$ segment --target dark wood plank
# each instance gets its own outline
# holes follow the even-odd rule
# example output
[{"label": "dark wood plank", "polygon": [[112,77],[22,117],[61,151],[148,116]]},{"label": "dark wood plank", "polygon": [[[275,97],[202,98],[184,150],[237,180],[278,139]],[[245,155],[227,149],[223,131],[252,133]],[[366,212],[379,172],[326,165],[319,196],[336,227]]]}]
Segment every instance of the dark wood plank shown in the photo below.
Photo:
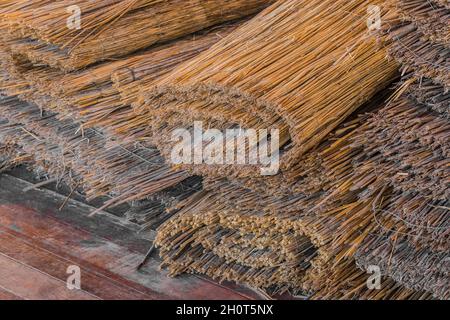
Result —
[{"label": "dark wood plank", "polygon": [[[66,282],[69,275],[67,272],[69,266],[76,265],[74,261],[67,260],[51,252],[31,244],[16,236],[10,231],[0,225],[0,253],[33,268],[37,270],[45,270],[45,273],[54,278]],[[113,280],[105,275],[97,272],[93,272],[87,268],[80,266],[81,270],[81,289],[94,295],[102,299],[111,300],[133,300],[138,299],[143,300],[154,298],[152,296],[121,283]]]},{"label": "dark wood plank", "polygon": [[[62,266],[69,262],[79,266],[92,278],[90,290],[94,290],[95,282],[101,277],[105,277],[120,287],[130,289],[153,299],[236,299],[253,298],[244,288],[241,292],[195,276],[182,276],[175,279],[168,278],[165,272],[159,270],[160,259],[151,258],[141,271],[137,271],[136,267],[143,258],[151,244],[152,233],[146,238],[137,235],[138,227],[105,212],[90,218],[89,214],[95,209],[75,201],[69,200],[65,209],[60,212],[57,208],[66,198],[50,191],[33,190],[23,194],[23,188],[29,187],[29,183],[3,174],[0,178],[0,224],[7,235],[14,238],[25,247],[37,248],[42,259],[51,261],[55,264],[49,272],[58,278],[62,277]],[[30,264],[37,266],[44,265],[29,255],[20,257]],[[19,254],[9,249],[9,255]],[[44,252],[48,252],[49,256],[43,258]],[[3,250],[7,250],[6,245]]]},{"label": "dark wood plank", "polygon": [[23,300],[23,298],[22,298],[10,291],[5,288],[4,288],[0,286],[0,301],[11,300]]},{"label": "dark wood plank", "polygon": [[19,262],[9,258],[2,254],[0,254],[0,287],[14,290],[14,294],[19,296],[24,299],[43,300],[97,300],[97,297],[82,290],[69,290],[64,282],[54,278],[40,271],[24,265]]}]

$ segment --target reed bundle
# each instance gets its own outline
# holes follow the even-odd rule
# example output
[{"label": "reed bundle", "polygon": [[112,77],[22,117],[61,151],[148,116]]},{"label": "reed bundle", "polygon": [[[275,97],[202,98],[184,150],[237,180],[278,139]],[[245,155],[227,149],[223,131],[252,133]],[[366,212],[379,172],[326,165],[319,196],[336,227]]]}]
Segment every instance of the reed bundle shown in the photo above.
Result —
[{"label": "reed bundle", "polygon": [[[53,129],[49,136],[54,137],[60,150],[71,150],[71,152],[62,152],[60,157],[74,169],[87,182],[84,186],[89,199],[105,194],[116,195],[115,199],[104,206],[147,197],[155,192],[174,185],[189,177],[181,172],[175,172],[166,166],[155,148],[142,141],[144,136],[129,138],[115,135],[112,123],[125,124],[133,119],[132,111],[119,97],[119,91],[112,84],[112,78],[118,81],[137,84],[141,78],[151,79],[171,70],[178,64],[205,50],[235,28],[236,22],[220,28],[216,28],[202,32],[125,59],[69,74],[65,74],[42,66],[34,66],[31,61],[13,54],[5,47],[3,51],[5,68],[9,73],[2,78],[1,87],[10,95],[18,95],[21,99],[39,107],[30,108],[37,118],[45,111],[52,120],[51,126],[46,124],[46,130]],[[25,108],[30,109],[29,105],[17,102],[16,113]],[[37,123],[36,131],[40,132],[38,118],[32,120]],[[133,74],[132,80],[123,76]],[[71,130],[60,130],[66,125]],[[78,119],[74,123],[71,119]],[[101,126],[108,123],[107,127]]]},{"label": "reed bundle", "polygon": [[[366,288],[367,274],[356,267],[353,261],[342,262],[333,268],[321,261],[309,240],[290,229],[285,229],[279,221],[283,219],[272,216],[261,217],[255,213],[252,217],[249,212],[237,214],[232,209],[224,210],[218,203],[223,193],[219,193],[214,201],[204,197],[181,211],[179,215],[161,228],[158,233],[157,243],[162,246],[161,254],[172,275],[182,272],[193,272],[206,274],[218,280],[231,280],[247,284],[252,287],[269,289],[273,293],[288,291],[310,295],[314,298],[349,298],[368,299],[377,297],[389,299],[430,298],[430,294],[406,289],[389,279],[383,279],[381,291],[371,291]],[[241,220],[246,219],[247,225]]]},{"label": "reed bundle", "polygon": [[448,1],[444,0],[432,0],[432,2],[447,8],[448,9],[450,9],[450,3],[449,5]]},{"label": "reed bundle", "polygon": [[[119,91],[112,86],[112,80],[119,76],[118,73],[122,72],[122,76],[133,76],[135,81],[145,77],[149,80],[153,79],[171,70],[178,64],[189,59],[208,48],[234,29],[237,24],[232,24],[219,28],[215,28],[208,31],[196,34],[171,43],[148,50],[142,54],[135,55],[119,61],[108,63],[81,71],[68,74],[65,74],[41,65],[35,65],[25,57],[21,55],[14,54],[6,44],[2,49],[3,65],[6,71],[17,81],[26,82],[32,88],[31,92],[45,98],[37,98],[22,96],[21,98],[37,103],[42,107],[55,109],[54,111],[70,117],[83,120],[102,119],[121,107],[122,103],[119,99]],[[49,106],[49,99],[52,103]]]},{"label": "reed bundle", "polygon": [[[254,14],[272,2],[271,0],[235,0],[231,1],[195,0],[114,0],[90,1],[27,1],[23,0],[4,8],[0,12],[4,27],[9,32],[3,36],[8,38],[12,51],[27,56],[29,60],[67,71],[73,71],[97,62],[124,56],[157,43],[161,43],[225,22]],[[65,11],[71,5],[78,5],[81,10],[81,29],[67,28],[67,21],[72,14]]]},{"label": "reed bundle", "polygon": [[[201,187],[199,178],[186,179],[185,176],[162,169],[158,157],[154,152],[127,145],[118,147],[116,143],[108,148],[108,141],[96,132],[89,130],[81,134],[77,125],[70,121],[58,121],[53,114],[42,112],[37,108],[12,97],[3,97],[0,104],[0,140],[3,146],[10,146],[8,150],[14,150],[20,155],[5,157],[10,160],[7,164],[9,168],[18,164],[25,164],[40,176],[55,178],[69,186],[73,190],[84,192],[89,201],[105,196],[114,198],[106,202],[110,205],[128,203],[132,207],[125,213],[129,219],[138,221],[145,228],[157,226],[172,216],[164,210],[189,196]],[[101,148],[105,148],[104,153],[110,150],[109,158],[103,159],[97,156],[93,159],[89,154],[97,152],[101,153]],[[123,152],[115,151],[122,156],[122,165],[114,156],[114,147]],[[99,209],[108,208],[106,204]]]},{"label": "reed bundle", "polygon": [[[432,80],[435,84],[443,87],[446,94],[449,88],[450,50],[448,19],[450,14],[450,10],[430,2],[402,0],[397,0],[392,3],[396,4],[398,18],[396,21],[392,21],[388,28],[384,30],[388,38],[392,40],[392,45],[389,50],[389,54],[403,65],[404,73],[412,74],[418,79],[426,78]],[[434,35],[429,35],[431,31]]]},{"label": "reed bundle", "polygon": [[5,139],[5,143],[0,144],[0,173],[6,172],[18,165],[25,163],[29,161],[30,157],[22,152],[22,150],[16,145],[15,145],[13,141],[6,141]]},{"label": "reed bundle", "polygon": [[[322,160],[317,169],[331,176],[336,172],[343,172],[335,178],[331,187],[323,185],[323,189],[311,195],[296,193],[277,198],[268,189],[266,194],[252,191],[226,182],[206,184],[205,188],[215,190],[194,200],[173,219],[159,229],[157,242],[161,247],[161,255],[173,274],[186,271],[205,273],[220,280],[232,280],[278,291],[288,290],[308,291],[316,297],[348,297],[355,298],[370,297],[372,293],[364,292],[367,276],[363,270],[371,265],[380,265],[388,279],[379,297],[407,297],[414,296],[448,298],[448,286],[444,280],[448,275],[448,227],[446,217],[448,213],[448,155],[439,153],[439,143],[448,143],[448,124],[443,120],[426,113],[423,108],[411,106],[409,101],[403,100],[371,116],[358,130],[351,122],[345,133],[331,145],[326,143],[316,151]],[[278,255],[270,251],[270,246],[266,246],[266,251],[260,252],[257,240],[248,244],[253,251],[236,242],[228,243],[228,233],[246,238],[270,237],[278,246]],[[280,235],[292,237],[308,237],[310,243],[308,255],[294,254],[298,260],[289,260],[285,250],[303,248],[297,246],[291,247],[278,239]],[[418,150],[409,157],[402,158],[397,149],[403,145],[406,150]],[[284,273],[284,267],[302,266],[293,276]],[[264,259],[265,264],[253,264],[253,259],[267,256],[276,257],[281,260]],[[311,189],[306,180],[299,180],[299,185],[303,182],[306,190]],[[210,237],[215,240],[213,247],[206,243]],[[405,141],[399,141],[393,134],[402,135]],[[409,148],[407,143],[423,145]],[[212,236],[204,236],[205,232],[215,232]],[[378,206],[381,198],[383,203],[381,211]],[[359,265],[363,271],[355,267],[355,260]],[[355,279],[359,279],[361,285],[355,285]],[[428,143],[434,138],[435,144]]]},{"label": "reed bundle", "polygon": [[449,104],[448,77],[450,66],[450,55],[448,18],[450,14],[450,9],[437,1],[427,2],[411,0],[398,0],[391,3],[399,19],[391,21],[389,28],[384,31],[394,44],[388,54],[402,63],[403,73],[402,83],[399,89],[399,93],[405,92],[422,105],[440,114],[444,117],[448,117]]},{"label": "reed bundle", "polygon": [[393,3],[402,21],[406,22],[406,21],[414,25],[421,34],[430,41],[442,44],[448,47],[450,44],[450,28],[448,21],[450,18],[450,10],[444,6],[432,1],[408,0],[400,0],[398,1],[394,1]]},{"label": "reed bundle", "polygon": [[[449,8],[437,0],[432,8],[416,0],[392,0],[383,11],[383,20],[389,22],[378,38],[367,31],[367,8],[371,1],[279,1],[249,22],[228,24],[169,42],[172,38],[255,12],[274,1],[224,1],[222,7],[213,1],[151,1],[142,0],[76,1],[84,13],[82,31],[66,29],[66,16],[51,13],[64,11],[69,2],[43,0],[0,4],[1,28],[6,31],[0,40],[1,71],[0,82],[0,170],[26,161],[38,172],[63,179],[73,190],[82,188],[89,199],[111,196],[100,209],[123,203],[131,204],[125,216],[149,229],[158,226],[156,244],[171,276],[185,272],[202,273],[220,281],[234,281],[275,294],[287,292],[312,298],[383,299],[449,299],[449,245],[448,204],[450,181],[447,64],[448,27],[445,23]],[[167,142],[174,128],[191,128],[198,119],[213,128],[281,129],[282,168],[278,175],[266,177],[253,174],[254,167],[191,165],[181,167],[204,176],[203,180],[168,166],[165,161],[173,145]],[[387,105],[372,97],[398,75],[395,59],[403,65],[403,76],[396,96]],[[372,265],[382,268],[381,290],[368,290],[366,270]],[[348,116],[370,99],[364,109],[375,111],[348,120]],[[128,54],[160,42],[166,43],[134,54]],[[127,55],[121,59],[97,64],[90,64]]]},{"label": "reed bundle", "polygon": [[52,176],[59,177],[65,177],[69,185],[81,185],[86,192],[88,199],[92,199],[102,196],[114,196],[114,199],[107,202],[104,207],[115,204],[119,204],[149,197],[154,194],[176,185],[187,178],[186,174],[175,172],[167,168],[156,150],[138,146],[135,142],[116,143],[107,138],[98,131],[92,129],[80,130],[79,124],[69,120],[59,121],[54,114],[42,111],[35,106],[23,102],[13,97],[7,97],[2,102],[0,111],[2,118],[8,120],[8,133],[2,133],[3,136],[15,136],[22,137],[21,142],[17,142],[25,152],[41,162],[51,163],[52,165],[48,173]]},{"label": "reed bundle", "polygon": [[441,85],[448,91],[450,83],[449,73],[450,49],[438,44],[433,43],[422,40],[419,33],[415,29],[411,29],[407,34],[402,35],[401,39],[393,45],[390,54],[403,64],[406,70],[413,70],[418,78],[431,78]]},{"label": "reed bundle", "polygon": [[[136,111],[163,113],[160,126],[155,128],[161,134],[160,127],[179,128],[192,128],[192,117],[207,123],[215,123],[219,128],[238,126],[243,128],[262,129],[280,129],[280,142],[284,147],[281,160],[284,168],[293,165],[301,155],[315,146],[343,120],[394,78],[396,73],[396,64],[385,59],[386,53],[369,34],[367,26],[367,1],[280,1],[267,9],[257,17],[206,52],[181,66],[149,88],[143,88],[143,95],[135,107]],[[255,169],[249,170],[248,166],[231,166],[229,173],[240,170],[244,176],[253,174]],[[165,156],[172,146],[166,143],[159,146]],[[209,168],[203,167],[200,173],[204,173]]]}]

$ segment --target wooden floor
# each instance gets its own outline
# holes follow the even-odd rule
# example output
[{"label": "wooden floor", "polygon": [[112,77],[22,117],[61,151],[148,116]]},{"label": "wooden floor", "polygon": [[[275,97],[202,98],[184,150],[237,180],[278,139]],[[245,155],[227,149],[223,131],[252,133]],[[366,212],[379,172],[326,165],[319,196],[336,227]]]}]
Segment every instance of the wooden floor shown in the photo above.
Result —
[{"label": "wooden floor", "polygon": [[[96,209],[76,200],[69,200],[62,211],[58,209],[66,200],[65,196],[47,189],[26,191],[32,184],[22,179],[3,173],[0,177],[0,299],[177,299],[224,299],[228,300],[241,299],[254,299],[259,298],[252,290],[231,285],[220,285],[208,279],[193,275],[186,275],[174,279],[168,278],[166,272],[159,270],[160,261],[155,253],[139,272],[137,268],[152,244],[153,232],[139,233],[139,226],[124,220],[112,214],[103,212],[92,217],[88,215]],[[67,286],[68,270],[69,266],[78,266],[81,271],[81,289],[69,290]]]}]

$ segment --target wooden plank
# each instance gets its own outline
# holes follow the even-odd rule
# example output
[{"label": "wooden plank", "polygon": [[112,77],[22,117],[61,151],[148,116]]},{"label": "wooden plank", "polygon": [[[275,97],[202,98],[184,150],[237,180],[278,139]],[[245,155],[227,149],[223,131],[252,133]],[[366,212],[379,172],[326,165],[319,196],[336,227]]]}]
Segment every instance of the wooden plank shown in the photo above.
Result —
[{"label": "wooden plank", "polygon": [[66,285],[66,283],[50,276],[35,269],[33,269],[9,258],[2,254],[0,254],[0,286],[3,288],[13,288],[15,294],[25,299],[42,300],[97,300],[97,297],[82,290],[69,290]]},{"label": "wooden plank", "polygon": [[7,289],[0,286],[0,301],[13,300],[22,300],[24,299],[18,296],[12,292],[8,290]]},{"label": "wooden plank", "polygon": [[[37,270],[45,270],[45,273],[52,277],[60,280],[66,282],[69,275],[67,271],[69,267],[75,265],[75,262],[67,260],[39,247],[33,246],[11,233],[10,231],[0,226],[0,253],[33,268]],[[85,291],[90,293],[102,299],[110,300],[114,300],[118,299],[123,300],[138,300],[152,299],[153,297],[137,290],[122,283],[115,281],[100,273],[92,272],[88,269],[81,266],[81,288]]]},{"label": "wooden plank", "polygon": [[[39,253],[50,252],[54,262],[69,262],[79,266],[92,277],[92,281],[97,281],[94,275],[104,277],[124,288],[130,288],[156,299],[226,299],[224,300],[252,298],[244,289],[240,292],[194,276],[182,276],[175,279],[167,278],[167,273],[159,270],[160,259],[151,259],[140,272],[135,269],[150,247],[152,241],[136,236],[136,226],[105,213],[89,218],[93,208],[70,200],[63,211],[58,211],[59,203],[66,199],[54,192],[34,190],[25,193],[21,191],[31,184],[13,177],[2,175],[0,179],[0,223],[9,237],[13,237],[25,245],[38,249]],[[50,271],[61,279],[61,266]],[[37,262],[27,255],[27,263],[36,265]],[[91,288],[95,287],[93,282]]]}]

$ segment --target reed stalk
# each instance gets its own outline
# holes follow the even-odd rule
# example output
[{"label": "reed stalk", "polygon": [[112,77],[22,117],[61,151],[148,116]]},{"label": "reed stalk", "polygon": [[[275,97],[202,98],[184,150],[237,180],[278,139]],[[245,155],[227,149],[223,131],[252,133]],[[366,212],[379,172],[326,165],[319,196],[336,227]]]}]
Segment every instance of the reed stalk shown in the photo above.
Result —
[{"label": "reed stalk", "polygon": [[[8,33],[11,49],[15,52],[26,56],[35,63],[42,63],[68,72],[83,68],[96,62],[114,59],[151,46],[157,43],[162,43],[203,29],[208,27],[254,14],[272,2],[271,0],[236,0],[232,1],[178,0],[163,1],[159,0],[112,0],[92,1],[80,0],[74,1],[21,1],[1,10],[2,24]],[[67,20],[71,14],[66,12],[67,6],[78,5],[82,13],[80,30],[67,28]]]},{"label": "reed stalk", "polygon": [[[190,113],[197,119],[206,122],[227,122],[246,128],[280,129],[280,141],[284,147],[282,151],[282,167],[289,168],[308,151],[319,143],[348,116],[378,91],[392,81],[396,73],[396,63],[386,60],[386,53],[370,35],[367,26],[368,1],[280,1],[267,9],[257,17],[206,52],[181,66],[148,88],[143,88],[143,96],[134,106],[137,111],[148,113],[159,109],[173,112],[174,122],[168,126],[191,128]],[[229,171],[233,173],[240,170],[243,176],[254,174],[255,170],[246,166],[233,166]],[[164,156],[169,156],[172,145],[159,145]],[[155,127],[158,132],[166,125],[163,118],[160,127]],[[203,173],[199,170],[193,173]]]}]

